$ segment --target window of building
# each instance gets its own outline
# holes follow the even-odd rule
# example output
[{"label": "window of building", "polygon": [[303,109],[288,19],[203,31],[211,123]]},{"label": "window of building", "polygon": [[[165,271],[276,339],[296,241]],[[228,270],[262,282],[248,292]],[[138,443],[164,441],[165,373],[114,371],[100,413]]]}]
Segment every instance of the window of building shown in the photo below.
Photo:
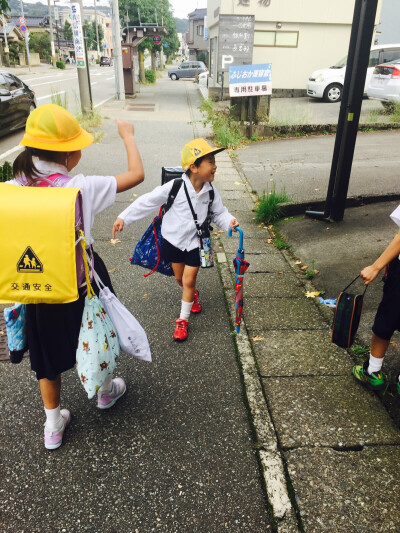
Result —
[{"label": "window of building", "polygon": [[299,32],[273,31],[254,31],[254,46],[261,46],[284,47],[298,47],[298,40]]},{"label": "window of building", "polygon": [[198,25],[197,28],[197,35],[199,36],[203,36],[204,34],[204,25]]}]

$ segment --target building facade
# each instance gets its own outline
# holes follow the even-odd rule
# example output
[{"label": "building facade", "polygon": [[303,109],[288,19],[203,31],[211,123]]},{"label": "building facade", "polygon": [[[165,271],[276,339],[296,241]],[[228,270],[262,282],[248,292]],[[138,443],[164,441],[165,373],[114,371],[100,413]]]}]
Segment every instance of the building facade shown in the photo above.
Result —
[{"label": "building facade", "polygon": [[[309,75],[316,69],[328,67],[334,64],[347,54],[352,24],[355,0],[338,0],[334,3],[324,2],[320,0],[245,0],[207,0],[207,18],[210,42],[210,71],[209,88],[220,88],[222,75],[226,87],[228,83],[227,74],[221,74],[221,56],[223,52],[224,38],[220,31],[220,15],[240,15],[250,17],[254,16],[254,39],[251,63],[255,64],[272,63],[272,86],[274,95],[297,95],[306,94],[306,86]],[[379,22],[382,0],[378,0],[376,27]]]},{"label": "building facade", "polygon": [[208,54],[208,42],[204,38],[205,23],[204,20],[207,14],[207,9],[196,9],[196,10],[188,14],[189,24],[189,30],[186,34],[186,42],[189,54],[188,60],[197,60],[200,52],[204,54]]}]

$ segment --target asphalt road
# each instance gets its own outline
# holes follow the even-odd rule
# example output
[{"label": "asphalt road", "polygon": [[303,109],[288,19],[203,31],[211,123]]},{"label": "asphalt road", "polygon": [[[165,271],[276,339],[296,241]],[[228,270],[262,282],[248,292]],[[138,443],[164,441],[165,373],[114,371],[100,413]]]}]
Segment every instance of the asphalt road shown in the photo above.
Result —
[{"label": "asphalt road", "polygon": [[136,195],[152,189],[161,182],[161,166],[178,165],[182,146],[196,134],[192,110],[201,102],[196,86],[191,82],[174,83],[164,78],[154,87],[144,87],[140,103],[154,104],[154,111],[133,110],[130,101],[125,109],[106,104],[103,109],[105,138],[85,151],[75,172],[113,174],[123,171],[126,165],[124,150],[112,118],[123,117],[134,121],[137,141],[145,164],[146,179],[138,188],[119,195],[116,204],[96,219],[94,230],[95,246],[111,271],[112,281],[119,296],[145,328],[151,345],[153,362],[149,364],[121,355],[117,372],[127,380],[127,393],[111,410],[101,413],[87,397],[73,369],[63,376],[62,405],[71,409],[73,418],[62,447],[53,454],[45,450],[43,444],[43,410],[37,385],[25,359],[19,367],[6,363],[0,365],[0,410],[2,414],[0,438],[0,468],[2,475],[0,490],[0,530],[7,532],[130,532],[265,532],[270,524],[253,437],[243,396],[243,391],[220,279],[216,268],[199,273],[199,289],[204,311],[191,319],[189,340],[179,345],[171,339],[180,308],[181,292],[174,280],[156,274],[144,280],[142,268],[130,266],[128,260],[136,242],[149,223],[150,217],[126,229],[120,237],[122,242],[113,247],[110,242],[112,222]]}]

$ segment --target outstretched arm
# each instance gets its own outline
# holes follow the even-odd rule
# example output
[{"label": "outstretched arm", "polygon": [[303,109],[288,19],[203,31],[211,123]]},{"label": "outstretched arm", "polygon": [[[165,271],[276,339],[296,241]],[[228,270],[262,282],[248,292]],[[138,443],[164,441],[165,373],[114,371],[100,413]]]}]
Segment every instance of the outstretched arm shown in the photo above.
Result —
[{"label": "outstretched arm", "polygon": [[372,265],[366,267],[362,270],[360,275],[364,281],[364,284],[367,285],[373,281],[378,275],[380,271],[390,263],[394,258],[400,254],[400,235],[395,235],[397,236],[393,239],[385,250]]},{"label": "outstretched arm", "polygon": [[127,154],[128,162],[128,171],[115,176],[117,183],[117,192],[123,192],[143,182],[144,178],[144,169],[140,154],[135,141],[133,124],[129,122],[120,120],[116,120],[118,127],[118,132],[124,143]]}]

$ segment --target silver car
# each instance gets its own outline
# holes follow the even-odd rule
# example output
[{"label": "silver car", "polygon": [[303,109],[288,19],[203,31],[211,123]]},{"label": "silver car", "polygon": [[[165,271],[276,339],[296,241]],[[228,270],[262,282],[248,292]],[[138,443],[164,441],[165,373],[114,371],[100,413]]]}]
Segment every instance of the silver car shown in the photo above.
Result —
[{"label": "silver car", "polygon": [[168,76],[173,80],[177,80],[181,78],[195,78],[197,75],[207,71],[206,65],[201,61],[183,61],[179,67],[172,69],[168,70]]},{"label": "silver car", "polygon": [[375,99],[380,100],[385,107],[392,107],[394,103],[400,102],[400,59],[398,59],[387,63],[381,64],[376,66],[371,77],[367,90],[367,94],[370,99]]}]

